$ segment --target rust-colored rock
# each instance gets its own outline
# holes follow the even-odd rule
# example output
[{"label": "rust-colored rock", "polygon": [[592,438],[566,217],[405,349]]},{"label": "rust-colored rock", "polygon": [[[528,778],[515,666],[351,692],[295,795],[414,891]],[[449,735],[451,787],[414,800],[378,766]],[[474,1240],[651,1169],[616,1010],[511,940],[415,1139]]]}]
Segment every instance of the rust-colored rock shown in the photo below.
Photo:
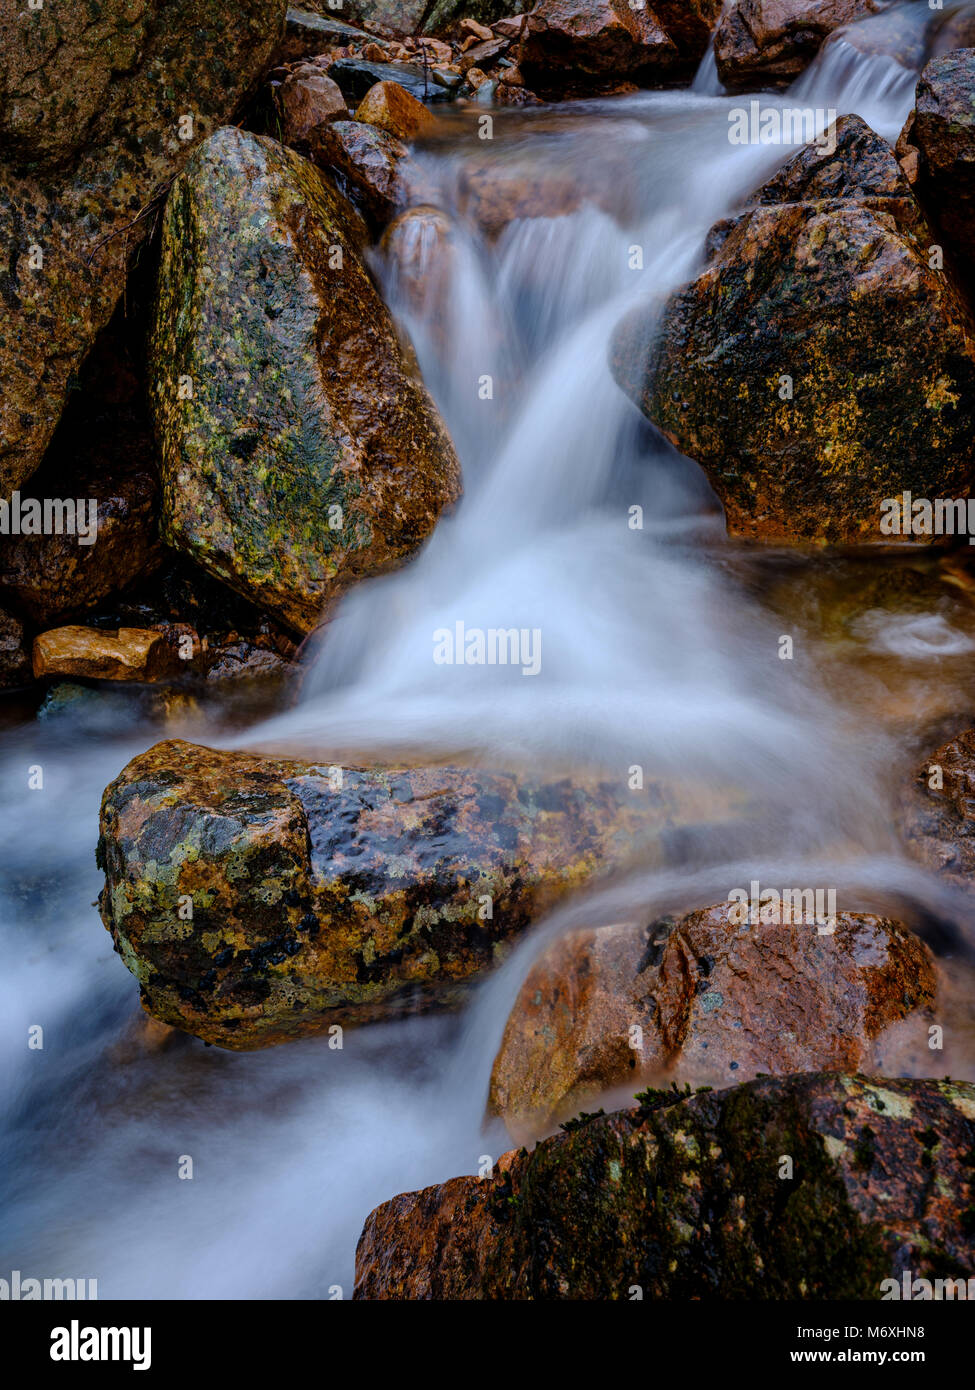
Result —
[{"label": "rust-colored rock", "polygon": [[73,625],[47,631],[35,638],[33,649],[33,673],[37,679],[69,676],[108,680],[154,681],[173,674],[177,669],[178,659],[162,631],[120,627],[116,632]]},{"label": "rust-colored rock", "polygon": [[916,769],[912,789],[905,795],[902,821],[909,849],[925,866],[946,876],[960,886],[971,890],[975,885],[975,729],[968,729],[935,750]]},{"label": "rust-colored rock", "polygon": [[873,1071],[879,1065],[891,1031],[910,1016],[916,1038],[925,1045],[936,983],[927,948],[900,923],[871,915],[837,912],[834,932],[820,934],[815,924],[796,922],[742,926],[730,922],[728,902],[646,926],[638,922],[573,933],[551,946],[530,970],[510,1016],[492,1074],[490,1103],[518,1141],[531,1139],[608,1092],[648,1082],[723,1086],[760,1075],[825,1069]]},{"label": "rust-colored rock", "polygon": [[733,89],[757,87],[770,84],[787,85],[809,65],[827,36],[842,27],[883,9],[884,0],[735,0],[724,11],[715,31],[714,47],[719,77],[723,84]]},{"label": "rust-colored rock", "polygon": [[559,898],[639,853],[653,863],[662,857],[661,835],[699,814],[669,789],[655,785],[640,795],[606,784],[570,781],[542,782],[504,773],[456,768],[360,769],[215,751],[181,742],[166,742],[133,759],[103,797],[99,862],[107,874],[100,908],[124,961],[141,983],[144,1006],[158,1018],[227,1048],[248,1049],[322,1032],[336,1022],[364,1022],[461,1000],[468,981],[501,960],[508,945]]},{"label": "rust-colored rock", "polygon": [[490,1178],[464,1177],[392,1198],[369,1215],[356,1250],[356,1299],[599,1299],[879,1299],[901,1285],[905,1269],[916,1279],[975,1278],[975,1086],[964,1082],[883,1080],[831,1073],[759,1079],[733,1089],[686,1097],[647,1096],[641,1108],[576,1121],[567,1132],[499,1159]]},{"label": "rust-colored rock", "polygon": [[321,123],[337,119],[347,119],[349,114],[345,98],[340,88],[323,70],[311,64],[302,64],[291,72],[275,90],[274,99],[281,121],[281,140],[287,145],[299,148],[306,146],[312,130]]},{"label": "rust-colored rock", "polygon": [[375,84],[369,91],[355,112],[355,120],[366,123],[387,132],[398,139],[410,141],[429,130],[435,123],[435,119],[425,106],[397,83],[384,81]]},{"label": "rust-colored rock", "polygon": [[679,49],[657,21],[651,8],[633,9],[626,0],[540,0],[526,17],[517,61],[531,87],[541,91],[572,81],[617,79],[637,75],[667,75],[680,67]]},{"label": "rust-colored rock", "polygon": [[315,129],[312,138],[312,155],[317,166],[336,176],[341,187],[372,222],[382,226],[411,203],[435,201],[437,190],[410,155],[406,145],[386,131],[361,121],[336,121]]},{"label": "rust-colored rock", "polygon": [[959,265],[970,285],[975,284],[975,49],[964,49],[936,59],[926,66],[917,85],[916,104],[908,139],[917,152],[917,193],[941,232],[946,253]]},{"label": "rust-colored rock", "polygon": [[926,499],[967,496],[972,477],[971,440],[975,431],[975,332],[970,313],[949,276],[930,265],[931,234],[891,148],[854,115],[836,122],[834,153],[808,146],[756,194],[745,211],[711,230],[712,261],[694,282],[675,293],[662,313],[641,306],[625,318],[613,344],[613,368],[619,383],[682,452],[702,464],[722,501],[731,535],[781,542],[884,543],[925,539],[888,506],[905,491]]}]

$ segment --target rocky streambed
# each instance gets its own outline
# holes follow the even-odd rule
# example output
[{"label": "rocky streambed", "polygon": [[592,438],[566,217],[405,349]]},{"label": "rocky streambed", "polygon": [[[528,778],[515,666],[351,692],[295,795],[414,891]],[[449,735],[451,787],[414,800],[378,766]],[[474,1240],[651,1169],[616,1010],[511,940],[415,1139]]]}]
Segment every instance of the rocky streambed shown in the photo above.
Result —
[{"label": "rocky streambed", "polygon": [[[975,142],[974,9],[868,3],[548,0],[235,10],[180,4],[107,7],[95,21],[6,13],[0,212],[16,250],[3,277],[0,607],[5,990],[7,1211],[0,1233],[15,1268],[41,1260],[92,1264],[107,1293],[386,1299],[879,1298],[899,1278],[970,1279],[975,1235],[975,853],[975,564],[969,544],[975,387],[970,171]],[[792,111],[812,113],[791,140],[780,135]]]}]

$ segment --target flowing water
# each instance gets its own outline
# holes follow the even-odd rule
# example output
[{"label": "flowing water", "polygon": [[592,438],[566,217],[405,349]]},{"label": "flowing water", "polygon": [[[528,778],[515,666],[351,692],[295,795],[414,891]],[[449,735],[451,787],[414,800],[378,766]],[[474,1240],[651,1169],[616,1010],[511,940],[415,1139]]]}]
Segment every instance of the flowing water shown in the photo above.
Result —
[{"label": "flowing water", "polygon": [[[308,653],[299,702],[257,726],[236,729],[213,708],[174,732],[204,742],[338,759],[457,760],[558,770],[585,765],[625,784],[630,767],[711,798],[716,812],[658,868],[643,864],[541,923],[457,1017],[423,1017],[347,1032],[341,1052],[319,1039],[255,1054],[230,1055],[189,1040],[148,1055],[132,1031],[138,995],[92,905],[101,884],[93,859],[100,791],[128,760],[162,733],[116,720],[34,722],[2,736],[2,1032],[3,1037],[0,1272],[97,1279],[100,1297],[348,1297],[356,1237],[370,1208],[395,1193],[471,1171],[511,1143],[483,1114],[491,1063],[509,1009],[533,955],[566,928],[704,905],[751,881],[837,885],[841,906],[893,911],[922,927],[942,923],[934,943],[961,963],[973,934],[968,908],[904,857],[892,825],[895,796],[934,733],[955,732],[975,715],[975,615],[965,568],[940,559],[753,553],[726,544],[719,506],[700,470],[661,441],[613,382],[606,360],[613,327],[642,298],[654,307],[702,263],[704,236],[791,152],[780,146],[734,146],[728,140],[730,98],[720,94],[712,59],[691,89],[494,114],[493,140],[478,138],[479,106],[447,113],[420,155],[455,220],[449,253],[424,229],[410,247],[422,292],[377,250],[373,268],[418,357],[462,457],[466,496],[411,566],[354,590]],[[761,100],[856,112],[892,141],[912,105],[915,74],[837,41],[784,97]],[[470,171],[487,168],[492,186],[527,179],[536,195],[568,185],[582,195],[569,215],[517,218],[491,244],[471,218]],[[435,664],[434,633],[457,624],[538,631],[541,669]],[[975,1041],[961,1001],[955,1008],[955,1050],[935,1070],[974,1076]],[[44,1050],[27,1050],[28,1028],[43,1025]],[[795,660],[777,658],[782,633],[795,638]],[[180,1156],[194,1158],[193,1181],[177,1180]],[[35,766],[44,768],[43,791],[27,790]]]}]

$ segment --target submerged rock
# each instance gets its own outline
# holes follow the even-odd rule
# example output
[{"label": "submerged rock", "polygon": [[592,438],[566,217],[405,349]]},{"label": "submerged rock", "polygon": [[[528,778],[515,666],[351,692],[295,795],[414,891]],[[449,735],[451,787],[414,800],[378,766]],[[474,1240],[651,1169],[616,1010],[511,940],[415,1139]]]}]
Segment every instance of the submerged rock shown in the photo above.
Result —
[{"label": "submerged rock", "polygon": [[578,1121],[565,1133],[497,1160],[492,1178],[463,1177],[394,1198],[376,1209],[367,1220],[356,1251],[356,1299],[880,1299],[908,1269],[914,1279],[975,1277],[975,1087],[967,1083],[870,1079],[838,1073],[760,1079],[732,1089],[684,1098],[650,1096],[641,1108]]},{"label": "submerged rock", "polygon": [[356,579],[393,568],[423,544],[443,508],[460,494],[459,466],[444,427],[359,256],[365,232],[353,211],[310,164],[269,139],[225,128],[206,143],[171,190],[164,219],[158,296],[151,345],[151,393],[162,457],[163,538],[239,592],[301,632],[313,629],[325,606]]},{"label": "submerged rock", "polygon": [[933,238],[890,147],[854,116],[837,121],[835,154],[807,146],[757,194],[744,212],[711,230],[711,262],[696,280],[671,297],[660,320],[652,305],[632,311],[615,335],[612,366],[618,382],[681,451],[702,464],[724,505],[730,534],[772,541],[877,542],[912,538],[881,528],[883,502],[904,492],[930,499],[966,495],[972,474],[970,442],[975,428],[975,331],[968,311],[947,273],[929,263]]},{"label": "submerged rock", "polygon": [[649,1081],[725,1085],[762,1075],[825,1069],[871,1071],[880,1064],[884,1048],[910,1014],[916,1042],[927,1044],[928,1008],[934,1000],[936,978],[925,946],[898,922],[866,914],[836,913],[835,932],[820,934],[815,924],[803,922],[741,926],[730,922],[728,902],[651,925],[635,922],[570,934],[550,947],[529,971],[508,1021],[491,1077],[490,1104],[518,1141],[536,1137],[605,1093]]},{"label": "submerged rock", "polygon": [[124,961],[141,982],[144,1005],[156,1017],[226,1048],[249,1049],[325,1031],[336,1021],[364,1022],[459,1000],[467,981],[498,962],[508,944],[559,898],[639,851],[651,857],[665,830],[688,819],[688,811],[659,786],[639,795],[599,783],[528,781],[512,775],[459,768],[357,769],[215,751],[181,742],[166,742],[134,759],[108,788],[103,797],[99,862],[107,875],[100,908]]},{"label": "submerged rock", "polygon": [[787,85],[804,70],[816,55],[825,38],[841,27],[880,11],[886,0],[734,0],[724,10],[714,34],[714,48],[719,77],[724,85],[733,89],[752,88],[764,85]]},{"label": "submerged rock", "polygon": [[7,3],[0,14],[0,48],[5,56],[0,83],[0,241],[7,249],[0,286],[3,302],[0,332],[0,496],[6,497],[35,471],[50,440],[79,367],[122,294],[130,258],[152,225],[148,204],[180,168],[201,138],[232,116],[262,73],[284,22],[284,0],[107,0],[101,4],[46,4],[34,9]]}]

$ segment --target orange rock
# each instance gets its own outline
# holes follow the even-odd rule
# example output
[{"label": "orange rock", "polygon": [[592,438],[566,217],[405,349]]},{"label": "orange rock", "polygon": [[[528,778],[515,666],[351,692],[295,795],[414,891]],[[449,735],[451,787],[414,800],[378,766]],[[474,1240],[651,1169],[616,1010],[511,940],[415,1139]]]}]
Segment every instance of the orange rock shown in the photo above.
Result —
[{"label": "orange rock", "polygon": [[399,84],[392,81],[381,81],[372,86],[355,112],[355,119],[386,131],[400,139],[410,140],[427,130],[434,124],[434,118],[428,110]]},{"label": "orange rock", "polygon": [[743,927],[730,923],[727,902],[653,925],[629,923],[569,934],[549,948],[528,974],[507,1025],[491,1078],[490,1106],[504,1117],[513,1136],[522,1143],[619,1087],[631,1095],[647,1081],[726,1085],[759,1075],[833,1069],[866,1070],[909,1046],[927,1029],[927,1010],[935,996],[935,976],[927,948],[899,922],[865,914],[837,913],[835,933],[819,935],[816,926],[796,923]]},{"label": "orange rock", "polygon": [[174,654],[163,633],[157,630],[121,628],[115,633],[74,625],[50,630],[36,637],[33,646],[33,670],[35,677],[72,676],[108,680],[154,681],[172,674],[176,666]]},{"label": "orange rock", "polygon": [[488,41],[495,37],[491,29],[470,18],[465,18],[460,21],[460,30],[466,35],[473,35],[477,40],[484,41]]},{"label": "orange rock", "polygon": [[282,121],[282,139],[284,144],[295,145],[306,141],[312,129],[324,121],[347,118],[348,114],[345,98],[337,84],[319,68],[309,62],[294,70],[275,92],[275,102]]}]

